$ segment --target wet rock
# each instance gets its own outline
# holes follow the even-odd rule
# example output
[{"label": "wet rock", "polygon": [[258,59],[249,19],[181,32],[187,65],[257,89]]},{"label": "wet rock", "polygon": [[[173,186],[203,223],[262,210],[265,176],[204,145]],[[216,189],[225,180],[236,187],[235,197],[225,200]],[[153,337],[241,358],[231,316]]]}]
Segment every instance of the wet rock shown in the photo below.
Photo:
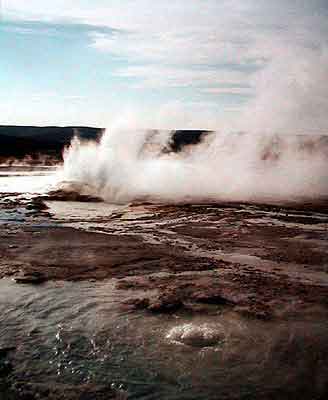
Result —
[{"label": "wet rock", "polygon": [[132,298],[125,301],[124,304],[125,305],[135,309],[146,309],[149,307],[149,303],[150,303],[148,298]]},{"label": "wet rock", "polygon": [[212,315],[213,315],[217,316],[220,312],[222,310],[218,309],[218,308],[216,304],[215,305],[206,303],[196,303],[192,301],[192,298],[190,302],[187,302],[189,301],[184,302],[184,308],[190,315],[193,314]]},{"label": "wet rock", "polygon": [[14,278],[15,282],[19,284],[40,284],[45,282],[46,280],[47,282],[47,278],[43,273],[36,271],[32,271],[34,272],[25,272],[18,276]]},{"label": "wet rock", "polygon": [[183,307],[184,305],[180,298],[179,298],[177,294],[173,293],[164,293],[162,294],[161,294],[156,298],[152,301],[151,301],[149,305],[148,310],[155,313],[159,313],[172,312],[177,310]]},{"label": "wet rock", "polygon": [[132,290],[130,289],[137,290],[143,290],[141,289],[147,290],[149,287],[149,283],[146,281],[148,280],[141,277],[140,279],[139,277],[136,279],[127,279],[129,280],[123,279],[119,280],[116,284],[116,288],[119,290]]},{"label": "wet rock", "polygon": [[73,190],[67,190],[57,189],[59,190],[55,190],[48,193],[48,198],[49,200],[62,201],[67,201],[86,202],[104,202],[102,201],[104,200],[99,197],[85,194],[78,193],[80,192]]},{"label": "wet rock", "polygon": [[44,202],[44,201],[38,198],[36,198],[30,203],[25,206],[26,210],[31,211],[37,212],[41,212],[48,209],[48,207]]},{"label": "wet rock", "polygon": [[200,292],[202,293],[195,293],[193,297],[195,301],[201,303],[210,304],[223,305],[232,304],[231,300],[229,300],[221,295],[219,294],[204,293]]}]

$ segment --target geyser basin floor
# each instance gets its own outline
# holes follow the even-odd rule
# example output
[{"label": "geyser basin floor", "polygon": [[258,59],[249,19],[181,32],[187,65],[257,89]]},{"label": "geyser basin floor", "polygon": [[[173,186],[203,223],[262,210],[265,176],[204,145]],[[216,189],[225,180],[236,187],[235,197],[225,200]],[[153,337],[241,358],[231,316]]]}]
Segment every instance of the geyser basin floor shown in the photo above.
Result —
[{"label": "geyser basin floor", "polygon": [[[76,203],[70,212],[66,204],[50,203],[50,210],[36,197],[4,194],[0,201],[0,276],[5,278],[0,283],[0,347],[17,347],[7,356],[13,367],[12,375],[0,378],[0,390],[19,399],[27,392],[30,397],[75,399],[77,393],[87,399],[129,398],[152,399],[216,399],[219,392],[222,399],[241,399],[286,398],[313,399],[325,395],[328,382],[327,316],[328,306],[328,216],[323,207],[313,211],[242,205],[206,205],[172,206],[144,204],[110,208],[104,215],[98,214],[106,205]],[[49,282],[39,286],[19,285],[7,278],[38,271]],[[186,324],[192,327],[187,343],[172,342],[168,336],[173,330],[180,332]],[[204,326],[210,327],[212,336],[218,339],[205,346],[202,330]]]}]

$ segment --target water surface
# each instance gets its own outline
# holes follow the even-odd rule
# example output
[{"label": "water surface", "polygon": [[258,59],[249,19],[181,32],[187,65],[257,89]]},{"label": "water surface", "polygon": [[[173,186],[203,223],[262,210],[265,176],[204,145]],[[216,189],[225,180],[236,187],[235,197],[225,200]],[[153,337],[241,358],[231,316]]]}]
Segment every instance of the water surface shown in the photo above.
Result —
[{"label": "water surface", "polygon": [[[19,285],[5,279],[0,281],[0,313],[1,317],[0,346],[15,346],[16,350],[12,357],[17,379],[40,382],[108,384],[124,390],[130,398],[150,399],[217,399],[218,392],[223,399],[263,398],[267,395],[281,394],[279,398],[306,398],[307,393],[321,393],[328,382],[326,361],[328,353],[328,321],[297,320],[281,322],[266,322],[242,318],[233,312],[225,312],[194,316],[183,313],[161,316],[140,312],[131,312],[121,305],[121,301],[132,294],[127,291],[119,291],[115,289],[114,281],[73,283],[64,282],[50,283],[36,287]],[[172,331],[187,324],[198,329],[186,344],[172,339]],[[213,342],[202,341],[202,328],[218,332],[218,339]]]}]

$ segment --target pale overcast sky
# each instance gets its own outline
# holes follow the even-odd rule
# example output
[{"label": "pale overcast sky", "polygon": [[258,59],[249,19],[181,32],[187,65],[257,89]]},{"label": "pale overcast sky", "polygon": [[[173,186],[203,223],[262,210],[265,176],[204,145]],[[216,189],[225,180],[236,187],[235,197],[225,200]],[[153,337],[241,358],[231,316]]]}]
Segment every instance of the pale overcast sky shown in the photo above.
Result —
[{"label": "pale overcast sky", "polygon": [[[310,0],[133,0],[2,0],[0,28],[0,124],[67,125],[71,124],[105,126],[124,113],[135,113],[150,127],[177,128],[218,128],[223,124],[249,115],[265,125],[270,117],[268,111],[281,116],[275,128],[295,122],[298,129],[326,129],[327,101],[327,77],[328,0]],[[303,110],[309,110],[305,119]]]}]

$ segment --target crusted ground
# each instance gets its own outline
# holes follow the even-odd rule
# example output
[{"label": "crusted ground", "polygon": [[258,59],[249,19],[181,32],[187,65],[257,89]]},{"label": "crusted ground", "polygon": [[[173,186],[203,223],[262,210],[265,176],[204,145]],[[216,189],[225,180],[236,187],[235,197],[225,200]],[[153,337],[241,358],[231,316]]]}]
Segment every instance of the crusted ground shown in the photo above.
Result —
[{"label": "crusted ground", "polygon": [[262,319],[318,312],[327,314],[328,284],[328,216],[325,205],[311,205],[287,208],[249,205],[169,205],[135,204],[100,220],[88,222],[85,229],[78,229],[68,221],[60,222],[54,219],[41,198],[29,199],[4,194],[1,200],[2,222],[0,226],[0,277],[12,276],[22,283],[41,283],[47,280],[83,280],[116,278],[118,289],[144,289],[144,297],[126,299],[124,306],[134,308],[144,308],[152,312],[170,312],[177,309],[185,309],[192,312],[202,312],[218,307],[232,307],[239,312]]}]

